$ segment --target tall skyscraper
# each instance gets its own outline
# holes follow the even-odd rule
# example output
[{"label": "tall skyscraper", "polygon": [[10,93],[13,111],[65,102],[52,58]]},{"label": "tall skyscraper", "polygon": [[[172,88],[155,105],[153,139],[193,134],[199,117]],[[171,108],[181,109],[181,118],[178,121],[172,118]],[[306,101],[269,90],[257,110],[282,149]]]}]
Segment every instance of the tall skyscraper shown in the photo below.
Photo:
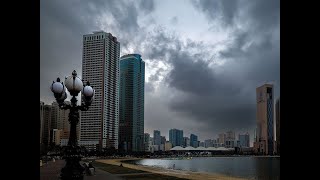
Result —
[{"label": "tall skyscraper", "polygon": [[60,111],[58,103],[55,101],[54,101],[51,106],[51,130],[56,129],[57,129],[58,125],[58,121],[59,109]]},{"label": "tall skyscraper", "polygon": [[149,152],[150,150],[150,145],[151,147],[150,140],[150,134],[148,133],[144,133],[144,151]]},{"label": "tall skyscraper", "polygon": [[60,134],[58,130],[62,130],[58,128],[58,124],[60,124],[61,120],[60,116],[61,112],[66,111],[60,109],[58,104],[55,100],[51,105],[51,117],[50,134],[50,142],[51,144],[55,144],[59,143],[55,141],[58,140],[54,138],[59,138]]},{"label": "tall skyscraper", "polygon": [[[70,110],[69,109],[65,110],[58,109],[57,125],[57,129],[62,130],[68,130],[68,131],[70,130],[69,115]],[[66,104],[70,104],[70,102],[65,100]]]},{"label": "tall skyscraper", "polygon": [[280,154],[280,97],[279,97],[276,102],[276,140],[277,144],[276,142],[277,146],[276,144],[277,150],[277,154]]},{"label": "tall skyscraper", "polygon": [[227,131],[229,132],[226,132],[226,140],[235,140],[235,132],[231,131]]},{"label": "tall skyscraper", "polygon": [[206,148],[209,147],[213,147],[214,145],[214,141],[210,139],[208,139],[204,141],[204,143]]},{"label": "tall skyscraper", "polygon": [[226,138],[226,134],[224,133],[222,133],[218,135],[219,137],[219,142],[217,143],[224,144],[225,144]]},{"label": "tall skyscraper", "polygon": [[172,144],[168,141],[166,141],[165,144],[165,151],[170,151],[171,147],[172,149]]},{"label": "tall skyscraper", "polygon": [[51,130],[52,138],[51,139],[52,143],[56,145],[60,145],[60,139],[62,130],[54,129]]},{"label": "tall skyscraper", "polygon": [[183,137],[183,146],[186,147],[190,146],[190,138],[188,137]]},{"label": "tall skyscraper", "polygon": [[165,136],[161,136],[161,144],[165,144],[166,140],[166,137]]},{"label": "tall skyscraper", "polygon": [[190,146],[194,147],[194,148],[198,147],[198,137],[196,135],[192,134],[190,136]]},{"label": "tall skyscraper", "polygon": [[183,146],[183,130],[174,129],[170,129],[169,132],[169,140],[172,144],[172,147],[179,146]]},{"label": "tall skyscraper", "polygon": [[249,133],[245,133],[247,134],[239,134],[239,146],[242,147],[250,147],[250,138]]},{"label": "tall skyscraper", "polygon": [[151,146],[155,145],[154,144],[154,138],[152,137],[149,138],[149,144],[151,149]]},{"label": "tall skyscraper", "polygon": [[110,33],[99,31],[92,34],[83,35],[83,46],[82,69],[82,77],[84,82],[89,81],[91,86],[95,89],[95,96],[93,102],[88,111],[81,112],[80,133],[80,145],[84,145],[88,148],[93,148],[98,147],[103,148],[107,147],[108,148],[113,147],[118,149],[119,112],[119,74],[120,44],[114,36]]},{"label": "tall skyscraper", "polygon": [[199,142],[199,147],[205,147],[205,143],[203,142]]},{"label": "tall skyscraper", "polygon": [[154,130],[154,134],[153,139],[154,143],[152,144],[160,146],[161,142],[161,135],[159,130]]},{"label": "tall skyscraper", "polygon": [[119,121],[119,145],[122,149],[126,149],[128,151],[144,151],[143,139],[144,135],[144,94],[145,72],[145,62],[141,59],[141,55],[137,54],[129,54],[121,57],[120,62],[120,100],[119,104],[120,108],[119,113],[120,118]]},{"label": "tall skyscraper", "polygon": [[42,136],[43,130],[44,116],[44,102],[40,101],[40,145],[42,142]]},{"label": "tall skyscraper", "polygon": [[47,144],[48,146],[50,142],[50,138],[51,122],[51,105],[44,105],[43,112],[44,110],[43,115],[43,124],[42,139],[42,143],[47,146]]},{"label": "tall skyscraper", "polygon": [[256,151],[256,152],[269,155],[273,155],[274,151],[274,125],[273,118],[274,114],[273,111],[274,107],[273,92],[273,85],[271,84],[264,84],[256,89],[257,109],[257,138],[254,147]]}]

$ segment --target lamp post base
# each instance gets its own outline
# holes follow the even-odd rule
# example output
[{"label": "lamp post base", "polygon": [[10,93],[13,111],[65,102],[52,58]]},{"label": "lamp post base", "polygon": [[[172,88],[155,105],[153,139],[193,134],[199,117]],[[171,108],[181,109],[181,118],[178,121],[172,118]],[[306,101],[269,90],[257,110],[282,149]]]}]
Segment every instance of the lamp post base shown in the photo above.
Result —
[{"label": "lamp post base", "polygon": [[84,176],[83,174],[84,170],[84,166],[83,168],[80,164],[81,159],[80,154],[80,147],[75,147],[69,146],[66,153],[66,158],[65,156],[66,163],[65,167],[61,169],[61,173],[60,178],[63,180],[83,180]]},{"label": "lamp post base", "polygon": [[84,174],[83,176],[84,169],[79,163],[79,158],[77,157],[71,157],[67,160],[67,163],[65,167],[61,169],[61,174],[60,176],[62,180],[83,180]]}]

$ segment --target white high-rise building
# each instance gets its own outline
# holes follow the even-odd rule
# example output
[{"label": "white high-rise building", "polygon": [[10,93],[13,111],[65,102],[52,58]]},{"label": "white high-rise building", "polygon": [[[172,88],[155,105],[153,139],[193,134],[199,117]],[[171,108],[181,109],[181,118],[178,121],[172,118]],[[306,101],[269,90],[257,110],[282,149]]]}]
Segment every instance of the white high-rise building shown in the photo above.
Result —
[{"label": "white high-rise building", "polygon": [[110,33],[99,31],[92,34],[83,35],[83,50],[82,73],[83,82],[89,81],[91,86],[95,89],[95,96],[93,102],[88,111],[81,112],[80,133],[80,144],[89,147],[101,147],[99,148],[112,147],[118,149],[119,106],[119,70],[120,48],[120,44],[114,36]]}]

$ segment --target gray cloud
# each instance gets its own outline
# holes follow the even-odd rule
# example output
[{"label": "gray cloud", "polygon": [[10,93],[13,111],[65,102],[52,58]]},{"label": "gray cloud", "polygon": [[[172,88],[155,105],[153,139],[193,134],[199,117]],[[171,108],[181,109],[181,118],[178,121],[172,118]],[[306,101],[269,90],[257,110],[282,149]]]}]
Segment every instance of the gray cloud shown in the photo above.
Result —
[{"label": "gray cloud", "polygon": [[[275,84],[275,90],[276,96],[279,96],[280,88],[280,52],[278,35],[279,31],[277,8],[271,5],[269,10],[271,14],[275,14],[270,20],[262,13],[256,17],[247,17],[252,19],[250,24],[255,26],[244,26],[240,29],[234,28],[230,36],[231,41],[224,49],[217,52],[212,52],[201,43],[197,43],[191,40],[185,44],[177,37],[173,37],[162,31],[158,31],[152,40],[158,46],[149,48],[151,49],[150,57],[156,59],[160,59],[170,64],[171,70],[168,74],[163,83],[168,84],[170,89],[177,92],[173,98],[169,100],[168,105],[172,111],[180,113],[180,117],[191,118],[195,121],[207,124],[207,126],[201,129],[206,132],[210,130],[217,133],[228,129],[251,131],[255,126],[255,115],[256,111],[255,96],[255,88],[264,82],[272,80]],[[210,53],[217,53],[220,60],[225,60],[225,63],[215,70],[211,68],[210,62],[205,59],[210,59]],[[231,5],[230,9],[246,6],[251,8],[247,15],[252,15],[259,12],[256,9],[266,5],[257,3],[252,5],[244,4]],[[234,22],[232,19],[236,19],[237,13],[232,14],[227,8],[220,8],[223,13],[228,15],[224,21],[230,25]],[[214,8],[208,4],[205,4],[206,1],[200,1],[208,10]],[[190,52],[191,47],[195,49],[195,52]],[[234,12],[241,12],[237,8]],[[264,27],[263,32],[259,29]],[[227,6],[225,4],[217,6]],[[267,29],[265,24],[269,24]],[[176,47],[180,47],[178,52]]]},{"label": "gray cloud", "polygon": [[149,13],[153,11],[154,11],[155,7],[154,6],[154,0],[141,0],[140,2],[140,6],[144,11],[144,12],[148,14]]},{"label": "gray cloud", "polygon": [[153,82],[158,81],[159,81],[159,77],[164,70],[163,68],[160,68],[156,71],[157,72],[149,77],[149,81]]},{"label": "gray cloud", "polygon": [[146,93],[153,93],[155,89],[151,82],[146,82],[145,85],[145,89]]},{"label": "gray cloud", "polygon": [[208,0],[191,0],[192,4],[199,10],[204,12],[207,17],[212,20],[216,20],[220,21],[223,25],[233,25],[234,21],[235,18],[238,12],[238,5],[239,1],[235,0]]},{"label": "gray cloud", "polygon": [[259,0],[255,1],[247,0],[226,0],[190,0],[196,9],[203,12],[206,16],[208,18],[209,22],[218,21],[223,25],[231,26],[232,28],[236,28],[236,25],[249,23],[247,25],[258,33],[262,30],[264,31],[273,27],[280,23],[280,1],[276,0]]},{"label": "gray cloud", "polygon": [[[251,37],[245,32],[238,32],[233,34],[233,40],[229,46],[218,52],[212,52],[211,46],[207,47],[204,43],[190,40],[184,43],[180,38],[165,31],[160,30],[146,38],[147,42],[145,45],[146,58],[150,58],[167,63],[171,69],[162,82],[162,87],[168,86],[169,92],[174,93],[174,97],[166,96],[168,100],[166,103],[170,110],[178,114],[177,116],[183,119],[190,119],[194,122],[206,124],[206,126],[197,127],[200,135],[208,134],[208,132],[217,133],[230,129],[241,131],[248,131],[252,132],[252,128],[255,127],[255,113],[256,109],[255,98],[255,89],[258,84],[267,80],[274,80],[279,83],[279,48],[270,36],[263,37],[257,42],[248,43]],[[211,61],[208,61],[213,53],[218,53],[218,59],[227,59],[226,63],[215,69],[210,66]],[[147,115],[154,120],[164,121],[161,116],[151,115]],[[150,82],[159,81],[158,76],[154,75],[149,78]],[[191,128],[188,132],[193,130]]]}]

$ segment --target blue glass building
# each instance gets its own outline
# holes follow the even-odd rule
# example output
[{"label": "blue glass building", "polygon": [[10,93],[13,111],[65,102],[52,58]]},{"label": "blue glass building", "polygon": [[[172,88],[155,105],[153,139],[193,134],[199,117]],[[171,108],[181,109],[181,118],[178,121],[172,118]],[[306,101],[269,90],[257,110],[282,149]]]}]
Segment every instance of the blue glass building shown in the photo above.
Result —
[{"label": "blue glass building", "polygon": [[250,139],[249,141],[250,138],[248,133],[244,134],[239,134],[239,146],[242,147],[250,147]]},{"label": "blue glass building", "polygon": [[190,136],[190,146],[194,147],[194,148],[198,147],[198,137],[196,135],[192,134]]},{"label": "blue glass building", "polygon": [[126,151],[144,151],[144,94],[145,72],[145,62],[141,59],[141,55],[137,54],[129,54],[121,57],[120,60],[120,87],[119,116],[119,148]]},{"label": "blue glass building", "polygon": [[183,146],[183,130],[174,129],[170,129],[169,132],[169,142],[172,143],[172,147],[179,146]]},{"label": "blue glass building", "polygon": [[154,139],[154,145],[160,145],[161,143],[161,134],[159,130],[154,130],[154,134],[153,139],[154,137],[153,141]]}]

